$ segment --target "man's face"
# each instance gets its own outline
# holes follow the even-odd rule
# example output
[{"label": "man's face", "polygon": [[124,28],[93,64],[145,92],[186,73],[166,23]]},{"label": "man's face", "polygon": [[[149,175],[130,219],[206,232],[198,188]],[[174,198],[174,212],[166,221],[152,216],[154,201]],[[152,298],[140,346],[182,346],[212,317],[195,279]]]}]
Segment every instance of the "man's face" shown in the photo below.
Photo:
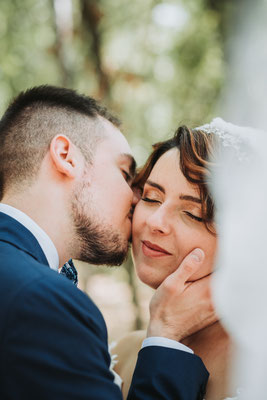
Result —
[{"label": "man's face", "polygon": [[77,234],[81,247],[80,260],[96,264],[120,265],[126,257],[128,249],[128,244],[131,233],[131,210],[133,197],[133,193],[130,186],[132,177],[134,173],[135,165],[128,142],[118,129],[104,119],[103,123],[106,136],[96,147],[92,165],[88,165],[84,171],[84,175],[77,188],[72,206],[72,211]]}]

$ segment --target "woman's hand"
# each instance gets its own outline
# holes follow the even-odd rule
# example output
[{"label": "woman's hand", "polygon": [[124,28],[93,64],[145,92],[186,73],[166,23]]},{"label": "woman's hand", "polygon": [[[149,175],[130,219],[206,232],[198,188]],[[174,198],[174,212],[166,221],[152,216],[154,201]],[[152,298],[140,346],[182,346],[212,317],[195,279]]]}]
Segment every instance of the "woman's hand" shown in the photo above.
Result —
[{"label": "woman's hand", "polygon": [[215,313],[211,299],[210,284],[210,275],[193,282],[189,282],[191,277],[203,264],[205,256],[201,249],[194,249],[191,253],[186,256],[176,271],[167,277],[158,288],[152,298],[150,304],[150,320],[147,332],[147,337],[157,336],[164,337],[178,341],[214,323],[218,318]]}]

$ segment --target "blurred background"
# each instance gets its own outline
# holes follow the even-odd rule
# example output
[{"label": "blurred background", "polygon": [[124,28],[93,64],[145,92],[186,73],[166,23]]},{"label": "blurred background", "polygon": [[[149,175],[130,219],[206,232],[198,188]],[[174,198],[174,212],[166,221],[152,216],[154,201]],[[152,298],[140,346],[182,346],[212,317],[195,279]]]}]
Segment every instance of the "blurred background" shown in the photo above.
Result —
[{"label": "blurred background", "polygon": [[[22,90],[41,84],[52,84],[72,88],[99,99],[123,121],[122,129],[131,145],[139,166],[143,163],[150,151],[152,143],[170,137],[181,123],[192,127],[205,123],[217,114],[217,106],[227,74],[228,62],[227,50],[235,24],[238,2],[226,0],[29,0],[0,0],[0,109],[1,115],[11,99]],[[89,293],[101,309],[106,319],[111,339],[118,338],[129,331],[147,326],[148,304],[153,292],[136,280],[130,256],[125,266],[118,268],[95,267],[78,263],[81,289]]]}]

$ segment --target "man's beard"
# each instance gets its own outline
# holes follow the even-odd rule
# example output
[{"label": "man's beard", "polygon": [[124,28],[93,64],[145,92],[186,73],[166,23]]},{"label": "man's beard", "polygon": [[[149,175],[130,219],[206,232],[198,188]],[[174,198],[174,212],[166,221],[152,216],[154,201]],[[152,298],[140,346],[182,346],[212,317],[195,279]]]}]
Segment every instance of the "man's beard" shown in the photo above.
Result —
[{"label": "man's beard", "polygon": [[82,198],[83,197],[81,191],[80,192],[81,196],[79,200],[79,193],[76,193],[75,199],[72,203],[72,215],[76,237],[79,247],[79,252],[76,258],[85,262],[97,265],[110,265],[119,266],[124,262],[128,254],[129,244],[127,239],[125,239],[117,232],[105,223],[100,223],[95,221],[96,219],[92,209],[92,214],[90,217],[85,213],[85,209]]}]

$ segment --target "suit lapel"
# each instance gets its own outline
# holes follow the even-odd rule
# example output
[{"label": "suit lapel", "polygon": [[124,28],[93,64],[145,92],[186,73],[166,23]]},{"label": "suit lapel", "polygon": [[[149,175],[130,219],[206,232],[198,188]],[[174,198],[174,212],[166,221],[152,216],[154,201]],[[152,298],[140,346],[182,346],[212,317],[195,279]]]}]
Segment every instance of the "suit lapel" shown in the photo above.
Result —
[{"label": "suit lapel", "polygon": [[4,213],[0,212],[0,241],[8,243],[18,248],[27,253],[41,263],[45,265],[49,266],[47,259],[43,251],[34,235],[18,221]]}]

